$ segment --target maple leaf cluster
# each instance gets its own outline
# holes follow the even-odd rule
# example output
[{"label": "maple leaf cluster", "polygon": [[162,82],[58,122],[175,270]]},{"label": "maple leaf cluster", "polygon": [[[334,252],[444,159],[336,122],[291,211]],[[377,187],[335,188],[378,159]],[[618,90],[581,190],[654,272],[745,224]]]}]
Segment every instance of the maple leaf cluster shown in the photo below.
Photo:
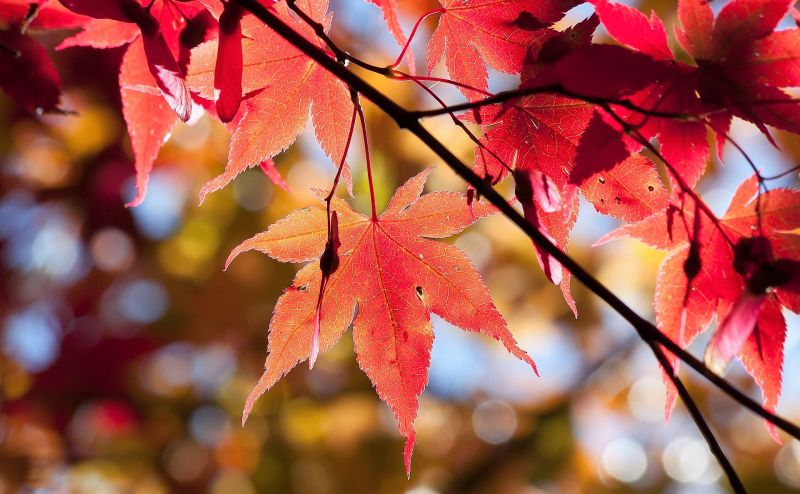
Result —
[{"label": "maple leaf cluster", "polygon": [[[784,89],[800,86],[800,29],[774,30],[793,7],[793,0],[735,0],[726,4],[716,17],[705,0],[679,0],[676,39],[693,63],[678,61],[668,43],[665,27],[655,13],[648,17],[632,7],[606,0],[592,0],[596,15],[562,32],[550,30],[528,49],[520,74],[526,96],[497,105],[478,107],[467,118],[481,124],[486,132],[475,152],[475,171],[496,183],[513,171],[517,196],[528,219],[565,249],[577,205],[573,198],[576,187],[597,210],[627,224],[599,241],[598,245],[628,235],[671,253],[660,268],[654,302],[658,328],[685,348],[716,318],[719,324],[706,351],[706,364],[719,374],[737,356],[762,390],[765,409],[774,410],[779,399],[786,327],[780,307],[796,312],[800,275],[798,268],[798,191],[786,189],[768,190],[759,173],[740,186],[726,215],[719,219],[694,191],[711,157],[707,128],[716,135],[720,160],[733,116],[754,123],[774,145],[769,126],[798,134],[799,107]],[[568,278],[541,249],[538,258],[547,276],[562,287],[566,300],[574,308],[567,284]],[[619,45],[592,43],[591,35],[600,22]],[[660,178],[656,166],[642,151],[655,155],[665,167],[669,189]],[[667,378],[667,417],[674,406],[676,392]]]},{"label": "maple leaf cluster", "polygon": [[[737,356],[762,389],[766,409],[774,409],[780,395],[785,323],[781,309],[800,311],[800,198],[796,190],[768,188],[759,173],[740,186],[727,213],[718,219],[694,190],[713,156],[710,135],[716,139],[719,160],[734,117],[754,123],[774,145],[770,127],[800,134],[800,109],[786,89],[800,87],[800,28],[777,30],[778,23],[793,12],[794,0],[731,0],[715,15],[706,0],[678,0],[675,44],[669,45],[666,28],[658,17],[609,0],[589,0],[595,14],[569,28],[555,28],[567,12],[581,2],[574,0],[439,0],[438,23],[427,45],[427,69],[430,76],[443,60],[450,79],[468,101],[465,113],[451,116],[480,129],[472,170],[492,185],[513,176],[515,196],[526,219],[562,250],[566,250],[582,196],[598,211],[624,224],[598,243],[629,235],[670,253],[660,269],[654,305],[659,329],[684,348],[716,319],[719,323],[706,352],[707,365],[720,372]],[[231,0],[0,0],[0,17],[9,27],[0,32],[0,85],[18,104],[34,112],[59,111],[60,78],[46,51],[29,33],[38,29],[80,29],[56,48],[127,46],[118,75],[122,101],[135,161],[137,192],[131,206],[144,200],[150,169],[175,125],[208,113],[227,125],[232,135],[226,169],[202,188],[201,197],[224,187],[248,168],[259,166],[279,185],[285,186],[271,160],[295,141],[311,119],[317,139],[339,171],[331,193],[318,206],[296,211],[236,248],[227,262],[246,250],[258,250],[282,262],[306,263],[279,300],[270,323],[269,352],[262,377],[246,402],[245,419],[259,396],[302,360],[312,362],[352,326],[358,362],[394,413],[406,439],[405,462],[408,470],[415,439],[413,424],[427,377],[433,337],[431,312],[466,330],[488,334],[536,370],[532,360],[515,342],[475,268],[458,248],[434,240],[454,235],[496,210],[470,193],[436,192],[422,195],[428,169],[399,187],[384,213],[363,216],[334,194],[339,178],[351,183],[346,157],[357,115],[363,116],[351,89],[310,57]],[[290,27],[335,59],[325,35],[334,20],[327,0],[259,1]],[[538,262],[577,316],[568,270],[539,246],[534,246]],[[489,69],[520,77],[520,87],[502,99],[489,92]],[[381,8],[391,34],[401,46],[408,41],[399,24],[396,0],[369,0]],[[380,72],[416,82],[413,53],[404,47],[410,75],[389,68]],[[615,43],[597,43],[594,34],[601,23]],[[668,412],[676,397],[670,390]]]}]

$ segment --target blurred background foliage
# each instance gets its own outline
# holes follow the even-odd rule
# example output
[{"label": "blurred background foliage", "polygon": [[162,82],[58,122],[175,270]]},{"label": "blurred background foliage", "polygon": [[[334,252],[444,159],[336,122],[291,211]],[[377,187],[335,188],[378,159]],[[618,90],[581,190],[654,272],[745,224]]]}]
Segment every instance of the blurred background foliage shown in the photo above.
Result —
[{"label": "blurred background foliage", "polygon": [[[239,425],[244,399],[259,375],[266,352],[266,329],[274,303],[297,269],[256,254],[241,256],[226,273],[220,269],[231,248],[294,209],[316,201],[310,187],[329,187],[334,172],[309,132],[276,161],[290,190],[275,187],[259,170],[251,170],[197,207],[197,190],[224,167],[229,134],[207,116],[177,127],[159,157],[145,202],[134,210],[122,207],[133,191],[133,166],[118,97],[117,74],[121,50],[70,49],[55,56],[65,83],[64,105],[76,115],[32,117],[0,96],[0,488],[0,492],[149,493],[477,493],[666,492],[676,494],[726,492],[727,486],[705,445],[680,405],[667,425],[663,417],[664,388],[655,361],[628,326],[576,283],[574,289],[581,317],[575,321],[557,289],[547,283],[537,267],[529,241],[501,217],[488,218],[452,241],[467,252],[482,274],[515,336],[539,363],[539,379],[492,340],[465,333],[436,318],[430,383],[421,401],[412,479],[405,478],[394,420],[356,365],[349,334],[310,371],[302,364],[261,399],[245,428]],[[771,441],[760,421],[687,371],[688,382],[752,492],[790,492],[800,489],[800,443],[787,439],[782,446]],[[591,249],[592,243],[616,225],[584,205],[569,251],[642,314],[652,317],[653,283],[662,254],[630,240]],[[464,190],[464,185],[429,152],[367,103],[366,107],[380,203],[385,203],[399,183],[425,167],[438,164],[427,189]],[[365,58],[387,62],[397,51],[375,8],[354,0],[335,3],[334,38]],[[734,135],[765,170],[781,171],[800,158],[797,138],[779,134],[784,153],[769,146],[754,127],[739,122]],[[700,189],[719,213],[724,210],[735,186],[750,173],[742,158],[730,150],[724,168],[715,162]],[[800,422],[800,341],[797,316],[790,317],[781,414]],[[444,117],[426,124],[466,160],[471,159],[471,143]],[[432,107],[411,85],[364,75],[404,105]],[[351,150],[356,208],[368,208],[362,148],[357,138]],[[433,2],[402,0],[406,30]],[[656,10],[670,23],[674,2],[649,0],[639,7]],[[737,365],[728,377],[758,398],[752,382]],[[421,68],[432,20],[414,44]],[[510,88],[516,80],[493,73],[492,88]],[[569,14],[568,23],[584,18],[591,11],[580,7]],[[435,87],[452,102],[459,98],[451,87]],[[53,46],[59,36],[49,33],[43,38]],[[702,352],[706,338],[691,349]]]}]

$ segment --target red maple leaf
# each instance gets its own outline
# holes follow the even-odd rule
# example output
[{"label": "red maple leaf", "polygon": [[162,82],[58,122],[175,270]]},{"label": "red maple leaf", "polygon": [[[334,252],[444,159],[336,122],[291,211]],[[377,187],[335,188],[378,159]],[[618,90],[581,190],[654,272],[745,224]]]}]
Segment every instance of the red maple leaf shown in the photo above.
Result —
[{"label": "red maple leaf", "polygon": [[[754,175],[739,187],[726,214],[718,221],[691,207],[674,204],[640,222],[622,227],[600,240],[598,244],[626,236],[637,238],[654,247],[671,251],[660,268],[654,303],[658,328],[684,348],[711,324],[714,315],[720,323],[707,350],[706,359],[709,366],[722,373],[732,357],[737,356],[762,389],[765,408],[774,410],[780,394],[785,322],[779,307],[783,306],[797,313],[800,309],[800,236],[794,232],[800,225],[800,192],[789,189],[774,189],[758,195],[758,179]],[[670,388],[667,405],[667,413],[674,407],[675,391]],[[673,367],[678,360],[672,357]],[[769,430],[777,437],[771,425]]]},{"label": "red maple leaf", "polygon": [[800,86],[800,30],[796,28],[779,31],[774,31],[779,21],[788,13],[795,1],[789,0],[770,0],[766,1],[734,0],[724,6],[715,20],[708,3],[698,0],[682,0],[679,4],[679,19],[683,29],[677,30],[679,42],[698,64],[698,88],[701,99],[724,110],[720,116],[724,120],[736,116],[755,123],[769,137],[765,124],[793,132],[800,132],[800,112],[790,96],[780,88]]},{"label": "red maple leaf", "polygon": [[800,131],[800,111],[782,88],[800,86],[800,29],[774,30],[781,18],[785,16],[794,2],[787,0],[756,1],[750,0],[733,0],[724,6],[715,20],[709,3],[703,0],[680,0],[678,7],[679,26],[676,30],[678,41],[694,60],[695,66],[675,61],[667,43],[666,32],[660,20],[652,13],[649,19],[635,8],[605,0],[592,0],[600,19],[611,36],[621,43],[656,60],[669,63],[644,91],[629,95],[629,101],[646,110],[685,116],[676,118],[622,110],[617,113],[629,126],[637,128],[643,139],[648,140],[658,136],[662,156],[689,187],[694,186],[704,171],[709,151],[705,128],[708,124],[717,134],[721,153],[732,116],[737,116],[754,123],[771,139],[766,124],[794,132]]},{"label": "red maple leaf", "polygon": [[[542,201],[538,201],[535,194],[517,194],[529,220],[533,217],[532,211],[539,209],[537,227],[550,236],[560,248],[565,249],[577,213],[578,205],[571,179],[574,175],[575,164],[581,158],[580,149],[594,149],[596,153],[606,145],[615,142],[616,132],[609,128],[611,136],[587,144],[587,130],[597,117],[594,106],[581,100],[554,95],[543,94],[529,96],[512,101],[499,108],[485,108],[477,112],[477,118],[483,125],[485,133],[475,151],[475,171],[496,183],[506,176],[509,167],[516,169],[515,177],[533,172],[543,174],[565,200],[554,207],[542,209]],[[652,161],[638,154],[631,156],[624,148],[618,162],[611,168],[593,173],[581,181],[580,190],[589,202],[600,212],[628,222],[641,220],[666,206],[667,194]],[[569,272],[554,278],[550,272],[559,271],[557,267],[548,267],[550,257],[537,248],[539,261],[549,279],[560,285],[570,307],[575,311],[574,302],[569,292]]]},{"label": "red maple leaf", "polygon": [[[235,119],[242,99],[243,54],[242,37],[242,21],[247,11],[237,2],[233,1],[223,2],[219,0],[200,0],[217,19],[219,27],[217,43],[217,53],[214,76],[215,98],[215,108],[217,117],[224,123],[229,123]],[[264,2],[271,5],[275,2]]]},{"label": "red maple leaf", "polygon": [[243,60],[241,22],[245,10],[236,2],[227,2],[219,18],[219,28],[218,47],[215,74],[215,87],[220,91],[216,103],[217,116],[224,122],[231,122],[238,111],[242,96],[242,82]]},{"label": "red maple leaf", "polygon": [[0,0],[0,19],[10,24],[15,25],[27,24],[27,27],[41,29],[65,29],[79,27],[90,21],[88,17],[74,13],[61,5],[55,0]]},{"label": "red maple leaf", "polygon": [[[550,94],[543,94],[533,94],[498,105],[477,109],[463,118],[482,124],[484,135],[475,151],[475,171],[495,184],[514,169],[517,195],[527,219],[564,250],[578,209],[575,183],[598,211],[625,221],[638,221],[667,206],[667,194],[652,161],[638,154],[632,155],[618,131],[605,123],[596,106],[579,99]],[[650,83],[649,69],[660,65],[649,57],[620,47],[591,45],[591,35],[599,23],[594,16],[562,32],[545,29],[539,44],[529,45],[524,61],[522,87],[534,89],[560,84],[562,90],[578,94],[614,96],[613,90],[622,94],[638,91]],[[569,287],[570,276],[540,248],[536,247],[537,258],[547,277],[560,286],[569,306],[576,311]],[[547,184],[564,200],[547,205],[535,194],[538,181]],[[614,158],[607,166],[601,165],[601,156]],[[577,165],[591,162],[591,169]],[[638,76],[630,76],[633,69]]]},{"label": "red maple leaf", "polygon": [[123,113],[127,126],[135,159],[136,175],[136,197],[127,205],[132,206],[138,205],[145,197],[149,177],[152,166],[161,148],[178,122],[174,112],[162,97],[156,82],[147,68],[146,54],[142,41],[136,38],[125,52],[120,70],[119,79]]},{"label": "red maple leaf", "polygon": [[[199,0],[212,12],[219,22],[219,35],[217,43],[217,52],[214,76],[216,111],[218,117],[223,123],[231,122],[236,117],[243,95],[243,80],[244,49],[242,43],[242,20],[246,13],[245,9],[235,1],[220,2],[222,0]],[[395,0],[369,0],[380,7],[392,34],[401,45],[405,44],[406,40],[398,21],[397,14],[397,4]],[[410,68],[414,71],[414,60],[412,51],[408,49],[407,53]],[[268,0],[263,3],[273,6],[276,2]],[[297,7],[302,9],[306,4]]]},{"label": "red maple leaf", "polygon": [[75,46],[85,46],[97,48],[111,48],[131,43],[124,57],[120,73],[120,85],[124,116],[127,124],[135,161],[136,177],[136,194],[129,206],[138,205],[145,197],[149,175],[157,155],[178,120],[188,121],[192,106],[192,99],[185,82],[185,68],[190,49],[205,38],[211,26],[209,16],[203,5],[194,1],[161,0],[137,3],[133,0],[61,0],[64,5],[76,12],[93,17],[79,33],[63,41],[58,48],[62,49]]},{"label": "red maple leaf", "polygon": [[[676,61],[668,45],[665,29],[659,18],[652,12],[649,19],[640,11],[620,3],[612,3],[607,0],[592,0],[597,13],[609,34],[619,42],[657,61],[667,62],[658,71],[658,76],[651,79],[645,88],[635,94],[628,92],[627,99],[642,109],[678,115],[702,115],[711,111],[700,100],[697,94],[697,68]],[[680,119],[615,108],[617,115],[640,134],[643,140],[649,140],[658,135],[661,155],[688,187],[695,186],[705,169],[709,151],[704,122],[700,119]],[[620,133],[616,140],[621,143],[623,130],[615,121],[611,126]],[[628,140],[627,145],[631,150],[641,149],[642,142],[632,143]],[[592,169],[592,163],[584,162],[581,167]]]},{"label": "red maple leaf", "polygon": [[61,81],[59,75],[44,46],[29,35],[29,30],[74,28],[82,25],[89,21],[87,17],[71,12],[53,0],[0,0],[0,19],[7,28],[0,31],[0,86],[12,99],[31,112],[38,113],[58,111]]},{"label": "red maple leaf", "polygon": [[[626,5],[605,0],[593,0],[596,12],[607,31],[614,39],[657,62],[663,62],[656,77],[646,80],[648,70],[635,72],[645,77],[646,86],[639,91],[625,94],[628,100],[643,109],[666,114],[697,116],[697,118],[676,118],[619,108],[615,108],[616,115],[639,133],[642,140],[649,140],[658,136],[661,155],[674,173],[678,174],[686,186],[693,188],[705,170],[709,150],[704,121],[699,116],[711,111],[697,95],[697,68],[676,61],[667,43],[666,31],[660,19],[653,13],[647,18],[642,12]],[[618,123],[607,118],[613,129],[619,132],[618,143],[623,141],[624,130]],[[643,143],[627,140],[625,146],[633,151],[640,149]],[[607,166],[614,158],[606,158],[599,166]],[[582,167],[592,169],[592,163],[583,163]]]},{"label": "red maple leaf", "polygon": [[319,297],[326,247],[329,241],[325,208],[315,207],[296,211],[234,249],[227,263],[244,251],[259,250],[278,260],[292,262],[310,261],[323,256],[321,263],[310,263],[298,272],[293,283],[278,300],[270,325],[269,350],[264,373],[248,398],[243,419],[247,418],[256,400],[298,363],[311,357],[315,332],[315,318],[319,318],[319,351],[326,351],[352,323],[355,350],[359,364],[398,419],[400,431],[406,438],[404,458],[408,471],[415,440],[413,423],[417,413],[419,397],[426,384],[434,335],[430,319],[431,312],[466,330],[486,334],[502,342],[509,351],[535,368],[533,361],[516,343],[477,272],[465,254],[454,246],[431,240],[455,235],[478,219],[494,212],[494,208],[477,201],[468,206],[464,193],[434,192],[419,197],[430,169],[412,178],[397,190],[383,214],[377,219],[356,213],[342,199],[334,199],[332,206],[338,220],[339,266],[330,274],[321,302]]},{"label": "red maple leaf", "polygon": [[[580,186],[597,173],[611,170],[630,156],[639,152],[651,138],[659,136],[663,157],[688,186],[693,186],[704,170],[708,154],[705,126],[698,115],[704,115],[704,109],[696,94],[696,70],[692,67],[662,59],[668,51],[663,27],[655,16],[648,21],[639,11],[623,5],[611,4],[597,0],[597,12],[613,36],[618,28],[624,35],[618,36],[644,51],[638,51],[619,46],[594,44],[569,53],[556,63],[543,68],[527,85],[533,87],[556,84],[570,94],[606,103],[594,105],[595,113],[583,133],[570,181]],[[645,32],[634,35],[621,27],[629,24],[633,30],[638,27]],[[648,32],[643,26],[654,28]],[[538,59],[533,64],[542,64]]]},{"label": "red maple leaf", "polygon": [[57,111],[59,103],[61,82],[60,77],[44,46],[27,34],[23,34],[18,26],[12,26],[11,30],[0,30],[0,87],[15,101],[27,110],[34,113]]},{"label": "red maple leaf", "polygon": [[[255,18],[249,15],[242,23],[243,70],[242,91],[246,99],[232,137],[227,164],[224,172],[207,183],[201,190],[201,199],[206,195],[225,186],[241,173],[270,159],[291,145],[304,129],[308,120],[309,108],[317,137],[326,154],[337,164],[342,158],[353,110],[350,94],[344,84]],[[218,41],[210,41],[199,46],[193,52],[188,78],[189,86],[202,97],[212,101],[216,99],[216,77]],[[283,20],[309,39],[322,46],[309,26],[291,14],[284,3],[273,6]],[[326,16],[328,0],[298,1],[298,6],[315,20],[330,24],[330,16]],[[345,170],[345,181],[349,183],[349,171]]]},{"label": "red maple leaf", "polygon": [[[439,19],[439,24],[428,44],[428,70],[430,74],[444,56],[449,76],[454,80],[480,90],[486,90],[488,86],[488,74],[485,64],[504,73],[517,74],[521,72],[527,52],[547,40],[550,36],[548,27],[563,17],[565,12],[579,3],[573,0],[546,0],[535,2],[524,0],[482,0],[465,2],[460,0],[439,0],[445,11]],[[479,99],[486,95],[476,91],[460,88],[469,99]]]},{"label": "red maple leaf", "polygon": [[[141,36],[146,55],[147,65],[157,84],[165,100],[183,121],[187,121],[191,114],[191,97],[185,83],[184,71],[179,65],[173,52],[180,45],[179,36],[191,14],[204,11],[203,6],[192,2],[176,2],[172,0],[161,0],[161,2],[140,2],[136,0],[60,0],[62,4],[74,12],[101,20],[113,21],[96,26],[90,23],[85,32],[79,34],[77,39],[67,42],[66,46],[81,46],[106,47],[123,44],[132,40],[137,34]],[[112,29],[119,29],[119,22],[127,26],[114,35]]]}]

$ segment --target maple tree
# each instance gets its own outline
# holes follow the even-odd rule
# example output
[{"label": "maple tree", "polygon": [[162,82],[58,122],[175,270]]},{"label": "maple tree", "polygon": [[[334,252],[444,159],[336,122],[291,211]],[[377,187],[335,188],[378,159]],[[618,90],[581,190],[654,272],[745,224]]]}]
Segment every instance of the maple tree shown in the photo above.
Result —
[{"label": "maple tree", "polygon": [[[773,129],[800,134],[800,108],[788,89],[800,87],[800,27],[777,29],[781,21],[797,15],[793,0],[730,0],[715,14],[706,0],[679,0],[673,45],[660,18],[610,0],[589,0],[595,14],[569,27],[556,25],[579,2],[574,0],[445,2],[421,16],[408,37],[400,27],[396,0],[375,0],[401,53],[392,65],[376,66],[350,54],[327,35],[335,20],[326,0],[0,0],[0,17],[9,27],[0,32],[0,85],[21,106],[31,112],[59,112],[60,78],[44,47],[30,35],[38,30],[81,29],[63,40],[57,50],[78,46],[108,48],[128,45],[118,74],[122,105],[135,161],[137,192],[132,207],[144,200],[150,170],[174,126],[205,111],[227,125],[232,135],[226,169],[202,188],[201,198],[226,186],[248,168],[259,166],[277,184],[286,187],[271,159],[292,145],[311,119],[319,143],[338,171],[329,191],[319,193],[323,205],[294,212],[233,250],[227,263],[246,250],[258,250],[281,262],[307,262],[277,304],[272,317],[265,371],[245,404],[245,420],[257,398],[299,362],[309,360],[310,365],[352,325],[358,362],[394,413],[406,439],[405,464],[410,473],[418,399],[426,384],[432,341],[431,311],[465,330],[488,334],[535,369],[533,361],[518,347],[475,268],[458,248],[433,240],[453,236],[481,218],[499,211],[528,235],[545,276],[559,288],[576,318],[580,310],[570,292],[574,276],[632,324],[661,364],[668,387],[667,416],[680,395],[737,492],[745,489],[675,371],[683,361],[765,420],[778,441],[777,427],[800,439],[800,429],[774,413],[782,386],[783,349],[787,330],[781,309],[800,312],[800,192],[768,186],[771,181],[729,135],[733,117],[753,123],[776,147]],[[660,269],[654,301],[656,325],[641,318],[565,253],[578,214],[579,198],[624,224],[597,244],[628,236],[669,252]],[[400,186],[381,216],[377,212],[362,97],[366,98],[425,143],[470,185],[466,192],[437,192],[421,195],[429,169]],[[755,173],[737,191],[726,214],[718,218],[696,190],[710,159],[723,159],[726,142],[744,154]],[[352,194],[348,154],[356,127],[362,128],[372,214],[357,214],[336,191],[341,181]],[[378,75],[419,86],[441,106],[430,111],[402,108],[348,67],[350,63]],[[424,128],[421,120],[445,114],[475,143],[474,162],[466,166]],[[738,358],[763,391],[762,407],[720,377],[733,358]],[[427,47],[427,75],[417,75],[410,43],[423,19],[439,17]],[[716,319],[718,323],[705,354],[705,365],[684,349]],[[489,69],[519,76],[518,88],[498,93],[489,92]],[[448,106],[430,82],[457,87],[468,102]],[[503,197],[494,186],[513,176],[513,197]],[[601,24],[615,43],[598,42],[594,33]],[[448,79],[433,74],[443,59]]]}]

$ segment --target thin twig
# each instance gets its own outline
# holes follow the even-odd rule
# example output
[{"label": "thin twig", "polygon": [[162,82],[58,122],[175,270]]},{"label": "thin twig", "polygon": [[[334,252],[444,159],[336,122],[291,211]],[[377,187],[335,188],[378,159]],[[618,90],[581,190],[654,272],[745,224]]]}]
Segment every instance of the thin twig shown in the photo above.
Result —
[{"label": "thin twig", "polygon": [[435,109],[410,112],[412,117],[418,119],[439,116],[451,113],[469,110],[506,102],[529,96],[548,93],[554,93],[566,97],[575,98],[588,103],[599,104],[603,103],[619,106],[644,115],[687,121],[700,120],[696,117],[688,114],[661,111],[643,108],[627,100],[620,100],[586,96],[574,92],[556,83],[547,85],[526,87],[504,91],[477,101],[463,103]]},{"label": "thin twig", "polygon": [[350,62],[372,72],[391,77],[392,71],[392,67],[381,67],[371,64],[351,55],[339,47],[327,34],[323,25],[312,18],[296,4],[296,0],[287,0],[287,4],[291,11],[295,13],[305,23],[312,28],[315,34],[331,51],[339,62],[344,63]]},{"label": "thin twig", "polygon": [[[715,114],[730,110],[724,107],[696,115],[681,113],[662,111],[641,107],[626,99],[616,100],[612,99],[589,97],[572,92],[558,84],[524,87],[501,92],[481,100],[451,105],[446,108],[438,108],[411,112],[416,118],[424,118],[440,116],[450,112],[456,112],[479,108],[546,92],[555,92],[567,97],[573,97],[588,102],[613,104],[647,116],[668,118],[685,121],[703,121]],[[800,97],[786,100],[774,100],[766,99],[739,103],[739,105],[754,106],[764,106],[788,104],[800,104]]]},{"label": "thin twig", "polygon": [[762,179],[765,181],[777,180],[800,170],[800,165],[796,165],[791,168],[787,170],[774,175],[768,176],[762,176]]},{"label": "thin twig", "polygon": [[[466,136],[478,147],[482,159],[485,161],[484,151],[487,153],[505,169],[511,173],[511,169],[499,155],[489,148],[471,131],[467,127],[458,117],[451,113],[452,122],[463,131]],[[419,87],[425,91],[436,101],[442,106],[445,107],[446,103],[430,88],[412,76],[411,78]]]},{"label": "thin twig", "polygon": [[723,470],[735,493],[743,493],[747,492],[741,480],[725,454],[709,425],[683,383],[678,377],[663,350],[658,344],[649,339],[639,331],[640,336],[650,347],[665,372],[676,389],[678,394],[686,407],[692,419],[704,438],[711,452]]}]

